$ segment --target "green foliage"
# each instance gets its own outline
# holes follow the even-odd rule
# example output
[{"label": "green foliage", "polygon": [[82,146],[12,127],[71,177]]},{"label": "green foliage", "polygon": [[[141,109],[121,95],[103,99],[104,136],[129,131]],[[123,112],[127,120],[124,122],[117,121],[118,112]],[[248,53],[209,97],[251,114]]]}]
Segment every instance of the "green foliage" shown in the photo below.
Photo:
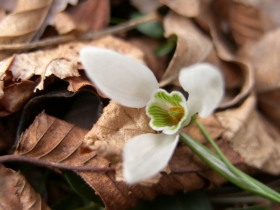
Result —
[{"label": "green foliage", "polygon": [[71,171],[64,171],[64,175],[67,181],[74,191],[83,198],[84,198],[95,203],[97,203],[101,204],[102,202],[99,196],[95,194],[95,191],[79,176],[75,173]]},{"label": "green foliage", "polygon": [[[155,21],[151,22],[150,22],[143,24],[142,24],[136,27],[137,30],[143,34],[150,37],[155,38],[162,38],[163,36],[164,31],[163,27],[159,22]],[[131,19],[135,19],[140,17],[144,15],[140,13],[132,13],[131,18]]]}]

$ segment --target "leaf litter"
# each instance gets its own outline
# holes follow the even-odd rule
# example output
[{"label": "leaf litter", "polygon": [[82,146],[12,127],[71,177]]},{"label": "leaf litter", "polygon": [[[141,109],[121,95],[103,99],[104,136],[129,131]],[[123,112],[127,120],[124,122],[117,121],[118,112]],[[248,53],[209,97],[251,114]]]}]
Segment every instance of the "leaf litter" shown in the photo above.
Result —
[{"label": "leaf litter", "polygon": [[[16,125],[9,127],[9,123],[15,123],[14,115],[20,112],[28,101],[37,95],[44,95],[60,81],[67,82],[69,91],[77,92],[82,88],[92,88],[98,91],[85,75],[78,54],[82,47],[90,45],[111,49],[132,57],[149,66],[157,76],[161,85],[173,89],[178,89],[177,77],[181,68],[200,62],[209,62],[219,67],[224,75],[227,91],[225,98],[218,111],[206,119],[200,119],[230,161],[230,162],[251,175],[257,170],[279,176],[279,112],[278,108],[279,94],[277,43],[279,20],[276,12],[270,8],[277,8],[278,4],[273,0],[265,2],[240,1],[232,0],[225,3],[221,1],[202,1],[163,0],[154,2],[155,8],[162,4],[167,6],[171,10],[162,18],[166,37],[177,36],[177,45],[174,54],[169,56],[169,61],[153,58],[141,45],[145,39],[128,33],[121,34],[119,38],[110,36],[88,42],[78,41],[28,52],[1,52],[0,71],[0,130],[15,130]],[[108,103],[105,95],[99,92],[106,106],[101,116],[89,131],[44,113],[39,114],[31,125],[21,136],[14,154],[18,157],[26,157],[34,161],[39,160],[55,169],[55,164],[67,167],[77,166],[100,167],[117,170],[105,173],[76,171],[101,198],[107,209],[130,209],[141,200],[152,200],[159,194],[173,195],[179,190],[191,191],[204,188],[214,188],[224,183],[225,179],[215,173],[190,150],[186,146],[179,144],[167,167],[155,177],[134,186],[128,186],[122,181],[122,147],[127,140],[136,135],[155,132],[148,125],[148,119],[143,109],[135,109],[123,107],[112,101]],[[82,33],[88,30],[102,30],[109,22],[109,1],[96,1],[96,5],[89,1],[64,1],[57,5],[58,1],[33,1],[27,4],[20,0],[15,5],[9,5],[11,13],[4,15],[0,22],[0,40],[1,44],[26,43],[38,39],[44,31],[44,36],[52,31],[46,25],[51,25],[57,34]],[[25,183],[27,196],[35,195],[35,201],[25,200],[20,205],[28,206],[32,202],[36,202],[34,209],[49,209],[21,175],[1,165],[1,178],[4,184],[7,174]],[[194,124],[183,130],[210,148],[204,137]],[[11,204],[11,199],[19,199],[15,196],[7,198],[1,195],[1,204]],[[133,1],[141,11],[150,3]],[[1,146],[5,142],[0,139],[0,148],[8,153],[8,148]],[[135,39],[139,39],[137,48],[132,44]],[[215,14],[215,9],[222,11],[219,15]],[[6,188],[2,188],[0,193],[4,194]],[[14,200],[13,205],[19,205],[19,202]],[[67,7],[67,3],[78,6]],[[7,185],[9,191],[16,190]],[[111,8],[115,9],[116,1]],[[89,11],[105,11],[93,13]]]}]

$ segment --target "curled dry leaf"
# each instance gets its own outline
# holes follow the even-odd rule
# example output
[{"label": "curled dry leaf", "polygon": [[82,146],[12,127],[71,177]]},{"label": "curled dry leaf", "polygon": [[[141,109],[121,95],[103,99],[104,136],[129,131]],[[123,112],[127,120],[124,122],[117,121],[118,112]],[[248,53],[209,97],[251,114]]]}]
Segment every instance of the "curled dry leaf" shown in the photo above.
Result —
[{"label": "curled dry leaf", "polygon": [[261,110],[265,113],[279,125],[280,121],[279,104],[280,85],[279,70],[280,63],[278,55],[280,52],[280,38],[279,40],[280,30],[278,29],[273,31],[269,32],[258,41],[250,44],[248,44],[241,48],[238,55],[253,65],[255,72],[255,88],[258,94],[258,99]]},{"label": "curled dry leaf", "polygon": [[169,0],[161,0],[159,1],[172,9],[172,10],[181,15],[187,17],[195,17],[199,15],[203,10],[204,6],[208,4],[211,1],[209,0]]},{"label": "curled dry leaf", "polygon": [[251,64],[240,57],[236,56],[235,48],[222,31],[221,26],[222,22],[219,22],[215,12],[213,11],[212,7],[208,7],[208,8],[205,12],[200,14],[196,19],[197,22],[204,30],[209,31],[216,51],[216,56],[219,58],[215,64],[220,67],[221,70],[225,76],[226,84],[229,89],[238,89],[239,91],[232,96],[226,101],[219,105],[220,108],[227,108],[235,105],[244,100],[251,92],[254,84],[254,80],[253,69]]},{"label": "curled dry leaf", "polygon": [[[34,37],[36,33],[39,29],[44,21],[51,5],[53,0],[48,0],[44,1],[38,0],[30,1],[18,0],[16,7],[13,12],[5,17],[0,23],[0,44],[20,43],[29,42]],[[0,59],[7,58],[10,54],[8,53],[0,53]]]},{"label": "curled dry leaf", "polygon": [[[33,41],[39,39],[39,38],[42,34],[47,26],[50,25],[54,25],[54,20],[55,14],[65,10],[68,4],[75,5],[78,3],[78,0],[51,0],[51,5],[44,20],[38,29],[35,36],[33,37]],[[9,11],[10,11],[14,10],[17,4],[18,0],[3,0],[1,1],[0,2],[0,6],[5,9]],[[27,3],[32,3],[30,2],[29,2]]]},{"label": "curled dry leaf", "polygon": [[[204,187],[212,187],[222,184],[225,180],[207,167],[205,164],[184,145],[179,145],[174,154],[169,164],[170,174],[163,173],[159,183],[152,186],[146,186],[140,185],[128,186],[123,182],[115,180],[115,174],[111,172],[106,173],[84,172],[77,172],[96,192],[102,199],[107,209],[128,209],[134,206],[140,199],[147,200],[152,200],[159,194],[166,194],[171,195],[180,190],[185,190],[190,191],[200,189]],[[21,137],[16,150],[15,155],[31,157],[37,160],[69,166],[108,167],[109,161],[97,155],[95,150],[88,153],[81,154],[79,149],[82,144],[87,131],[43,113],[38,116],[30,127]],[[244,169],[245,165],[242,166],[242,160],[238,154],[232,150],[227,141],[219,140],[218,143],[222,150],[233,164],[237,164]],[[99,127],[98,135],[105,140],[107,135],[113,136],[115,132],[119,137],[133,135],[134,126],[131,131],[127,130],[122,133],[117,129],[113,130],[106,129]],[[216,137],[221,135],[223,128],[215,118],[212,118],[205,123],[207,128],[210,128],[211,134]],[[106,111],[101,117],[99,121],[105,120],[112,125],[119,123],[121,119],[115,117],[115,114]],[[195,136],[194,132],[198,132],[198,128],[190,130],[190,134]],[[127,110],[128,112],[139,113],[139,110]],[[130,119],[126,118],[122,122],[129,122]],[[126,109],[128,108],[119,107],[115,109]]]},{"label": "curled dry leaf", "polygon": [[51,210],[42,200],[40,196],[30,185],[26,180],[23,175],[18,172],[13,171],[12,169],[6,168],[0,163],[0,183],[1,187],[0,192],[0,205],[1,209],[5,209],[10,210],[14,209],[31,210]]},{"label": "curled dry leaf", "polygon": [[[211,20],[212,16],[206,12],[199,16],[199,20],[208,26],[213,40],[212,40],[205,34],[187,18],[174,13],[170,13],[165,17],[164,24],[167,36],[175,33],[178,36],[177,49],[167,69],[160,82],[160,86],[166,85],[176,78],[180,70],[184,67],[200,62],[209,62],[221,69],[226,83],[226,87],[230,90],[234,90],[234,94],[227,94],[220,106],[220,108],[225,108],[236,104],[243,100],[250,92],[253,86],[253,76],[251,66],[243,61],[237,59],[226,42],[222,41],[225,39],[218,32],[213,20]],[[237,95],[236,93],[236,89],[242,89]]]},{"label": "curled dry leaf", "polygon": [[34,94],[33,91],[36,85],[35,82],[29,81],[23,81],[19,82],[16,82],[11,84],[3,89],[4,91],[4,95],[0,100],[0,116],[2,117],[10,114],[11,113],[18,111],[24,105],[27,100],[31,98]]},{"label": "curled dry leaf", "polygon": [[6,69],[11,71],[15,79],[28,80],[34,75],[41,75],[41,79],[40,83],[35,88],[41,90],[43,89],[45,77],[49,76],[53,74],[58,77],[62,79],[68,77],[75,76],[79,76],[77,69],[78,58],[77,51],[72,50],[71,45],[62,45],[55,49],[39,51],[28,53],[15,55],[13,61],[10,66]]},{"label": "curled dry leaf", "polygon": [[249,1],[231,0],[229,4],[230,5],[229,10],[229,26],[232,34],[235,40],[239,45],[243,45],[248,42],[255,41],[261,37],[267,32],[274,29],[278,28],[280,25],[280,19],[279,10],[280,2],[277,0],[273,0],[263,1],[259,0],[253,1]]},{"label": "curled dry leaf", "polygon": [[55,27],[59,34],[67,34],[73,32],[85,31],[82,27],[78,26],[70,16],[65,12],[60,12],[56,14],[55,15],[55,21],[54,23]]},{"label": "curled dry leaf", "polygon": [[177,78],[179,73],[182,68],[202,61],[208,56],[213,48],[213,46],[210,39],[205,35],[188,19],[173,12],[170,12],[165,18],[164,20],[165,36],[168,37],[172,35],[177,35],[178,38],[176,51],[172,59],[169,64],[169,65],[160,82],[160,86],[163,86],[171,82]]},{"label": "curled dry leaf", "polygon": [[[120,39],[110,36],[108,36],[101,39],[95,40],[92,42],[76,42],[59,46],[58,48],[47,50],[42,50],[34,52],[18,54],[8,58],[0,62],[0,79],[8,81],[6,87],[2,87],[3,82],[0,82],[0,93],[4,90],[3,98],[0,101],[1,116],[3,116],[13,112],[19,110],[29,97],[32,96],[31,88],[32,84],[36,86],[35,89],[43,90],[44,82],[45,78],[51,75],[54,75],[59,78],[67,80],[69,83],[68,89],[75,92],[85,85],[89,85],[94,86],[87,78],[83,72],[81,77],[77,77],[80,76],[78,69],[83,69],[80,63],[78,53],[81,48],[90,45],[100,47],[108,48],[132,57],[144,63],[144,55],[142,51],[128,43]],[[41,80],[37,85],[32,81],[13,82],[16,80],[29,80],[34,75],[41,75]],[[100,93],[100,96],[107,97],[101,93]],[[29,84],[25,86],[24,84]]]},{"label": "curled dry leaf", "polygon": [[236,108],[229,109],[223,112],[218,112],[216,115],[222,126],[227,130],[222,134],[222,138],[230,142],[234,150],[238,152],[244,160],[246,164],[254,167],[266,172],[273,174],[280,174],[280,169],[279,165],[280,161],[279,151],[280,145],[280,133],[267,121],[256,111],[256,99],[254,95],[250,95],[240,107]]}]

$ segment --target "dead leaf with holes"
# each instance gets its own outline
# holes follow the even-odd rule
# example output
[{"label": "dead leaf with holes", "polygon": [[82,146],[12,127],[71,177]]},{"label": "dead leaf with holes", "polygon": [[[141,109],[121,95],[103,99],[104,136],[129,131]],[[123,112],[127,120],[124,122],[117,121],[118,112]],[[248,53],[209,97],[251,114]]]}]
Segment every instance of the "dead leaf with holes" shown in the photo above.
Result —
[{"label": "dead leaf with holes", "polygon": [[18,172],[16,172],[11,169],[4,167],[4,165],[0,164],[0,183],[1,187],[0,192],[0,203],[1,209],[11,209],[34,210],[51,210],[42,200],[40,196],[30,185],[26,180],[23,175]]}]

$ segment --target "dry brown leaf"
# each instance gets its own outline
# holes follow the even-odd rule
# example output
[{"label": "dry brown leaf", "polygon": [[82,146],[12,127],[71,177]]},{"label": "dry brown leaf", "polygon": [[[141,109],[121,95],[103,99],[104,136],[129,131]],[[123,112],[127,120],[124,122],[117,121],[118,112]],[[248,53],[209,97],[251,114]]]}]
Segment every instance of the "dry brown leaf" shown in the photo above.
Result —
[{"label": "dry brown leaf", "polygon": [[142,13],[149,13],[155,11],[159,6],[160,8],[161,4],[159,0],[130,0],[131,4],[136,8]]},{"label": "dry brown leaf", "polygon": [[254,95],[250,95],[241,106],[237,108],[229,109],[223,112],[218,112],[216,115],[222,126],[226,129],[222,136],[222,138],[230,142],[234,150],[238,152],[244,159],[246,164],[254,167],[271,174],[280,174],[280,155],[280,136],[279,132],[274,129],[273,126],[262,117],[260,115],[256,110],[256,99]]},{"label": "dry brown leaf", "polygon": [[249,44],[245,45],[244,47],[240,49],[238,55],[249,62],[254,66],[255,74],[255,88],[258,93],[263,93],[279,89],[280,85],[279,71],[280,61],[278,57],[280,50],[280,39],[279,37],[280,33],[280,29],[277,29],[266,34],[263,38],[256,42]]},{"label": "dry brown leaf", "polygon": [[0,116],[2,117],[19,110],[25,103],[25,102],[33,96],[33,91],[36,85],[35,82],[29,81],[23,81],[19,82],[13,83],[11,85],[7,86],[3,89],[4,91],[4,95],[0,100]]},{"label": "dry brown leaf", "polygon": [[[40,1],[42,0],[35,0],[29,1],[19,0],[16,7],[13,12],[5,17],[0,23],[0,44],[20,43],[29,42],[35,35],[41,26],[45,19],[49,9],[52,3],[52,0]],[[11,53],[0,53],[0,59],[6,58]]]},{"label": "dry brown leaf", "polygon": [[[238,60],[228,47],[222,40],[222,37],[216,31],[215,25],[211,18],[210,14],[205,13],[199,16],[199,20],[208,26],[213,40],[213,44],[210,38],[205,34],[188,19],[187,18],[171,12],[165,19],[164,25],[167,34],[176,34],[178,37],[177,49],[160,83],[160,86],[166,85],[171,81],[177,78],[179,72],[182,68],[198,62],[208,62],[220,68],[225,78],[226,86],[229,90],[228,93],[231,93],[230,90],[234,90],[233,94],[227,94],[223,101],[219,106],[221,108],[225,108],[236,104],[243,100],[250,92],[253,86],[253,74],[249,64],[245,64],[240,60]],[[237,88],[242,90],[240,92],[236,93]]]},{"label": "dry brown leaf", "polygon": [[[222,31],[221,26],[222,22],[220,22],[216,14],[213,10],[211,6],[207,9],[196,18],[196,20],[203,29],[210,32],[212,39],[216,52],[214,56],[218,56],[219,60],[215,64],[220,67],[221,70],[225,76],[226,82],[227,87],[231,87],[238,88],[239,92],[230,97],[230,99],[226,101],[219,105],[220,108],[226,108],[237,104],[243,100],[249,95],[253,88],[254,83],[254,79],[253,68],[251,64],[240,57],[236,56],[235,48]],[[232,83],[233,78],[236,80]],[[210,61],[214,58],[210,57]],[[215,8],[219,10],[219,7]],[[217,60],[217,58],[214,59]]]},{"label": "dry brown leaf", "polygon": [[181,15],[187,17],[195,17],[199,15],[204,10],[203,8],[212,0],[160,0],[160,2],[166,5],[172,9],[172,10]]},{"label": "dry brown leaf", "polygon": [[67,34],[73,32],[77,30],[86,31],[81,28],[82,27],[77,26],[77,25],[71,17],[65,12],[60,12],[56,14],[55,15],[55,20],[54,25],[59,34]]},{"label": "dry brown leaf", "polygon": [[210,39],[205,35],[188,19],[173,12],[171,12],[164,18],[165,37],[168,37],[172,35],[177,35],[178,38],[176,51],[172,59],[169,64],[169,65],[160,82],[160,86],[163,86],[171,82],[177,78],[181,69],[188,66],[202,61],[206,59],[213,49],[213,46]]},{"label": "dry brown leaf", "polygon": [[[79,59],[78,53],[81,48],[86,46],[90,46],[104,47],[125,54],[138,60],[143,63],[144,54],[139,49],[120,39],[110,36],[108,36],[101,39],[95,40],[92,42],[76,42],[64,45],[62,45],[55,49],[38,51],[30,53],[24,53],[12,56],[0,62],[0,80],[8,81],[4,83],[5,82],[0,81],[0,94],[4,89],[4,94],[1,96],[5,98],[0,99],[0,105],[1,115],[3,116],[13,112],[19,110],[29,97],[32,96],[31,89],[31,83],[37,87],[34,89],[43,89],[44,82],[45,78],[53,74],[57,77],[67,80],[69,83],[68,89],[75,92],[83,86],[88,85],[95,87],[82,72],[82,77],[78,77],[79,75],[78,69],[83,69]],[[41,75],[41,81],[36,80],[37,85],[32,81],[26,81],[32,78],[33,75]],[[19,83],[14,80],[23,80],[23,83]],[[99,92],[100,96],[105,97],[105,95]],[[6,87],[2,87],[5,83]],[[25,88],[24,84],[28,84]]]},{"label": "dry brown leaf", "polygon": [[253,65],[255,72],[255,88],[258,94],[258,98],[261,110],[265,113],[279,125],[280,121],[279,104],[280,85],[279,70],[280,61],[279,60],[278,55],[280,51],[280,41],[279,37],[280,33],[280,29],[279,29],[269,32],[258,41],[250,44],[245,45],[239,52],[239,56],[245,59]]},{"label": "dry brown leaf", "polygon": [[[195,155],[184,145],[179,145],[174,154],[170,162],[169,167],[171,171],[169,174],[163,173],[159,183],[152,186],[145,186],[141,185],[129,186],[122,182],[116,182],[114,173],[77,172],[96,192],[102,199],[107,209],[128,209],[134,206],[141,199],[148,200],[152,200],[159,194],[167,194],[171,195],[180,190],[185,190],[190,191],[207,187],[217,186],[226,181],[223,178],[211,170]],[[83,165],[93,167],[106,167],[110,164],[107,160],[97,155],[95,151],[89,153],[81,154],[79,150],[87,131],[65,122],[45,114],[40,114],[26,132],[22,136],[17,147],[16,154],[30,157],[49,162],[73,166],[79,166]],[[219,140],[218,143],[222,150],[227,156],[232,163],[242,166],[242,160],[238,154],[232,150],[228,143],[223,140]],[[220,135],[223,129],[216,119],[213,118],[204,123],[215,137]],[[105,112],[109,114],[103,114],[100,119],[105,118],[112,125],[121,120],[124,124],[128,121],[117,118],[110,113]],[[113,133],[108,133],[106,129],[102,128],[98,135],[105,139],[107,134],[113,136]],[[131,112],[138,113],[138,111],[130,109]],[[134,132],[127,132],[126,135],[130,135]],[[117,130],[116,131],[121,137],[121,132]],[[192,132],[197,132],[197,129],[192,129]]]},{"label": "dry brown leaf", "polygon": [[120,161],[121,157],[122,149],[127,140],[135,136],[147,133],[155,133],[149,125],[149,119],[146,115],[145,108],[139,109],[130,108],[126,107],[122,107],[112,100],[109,105],[104,109],[102,117],[101,117],[90,131],[85,137],[84,142],[86,146],[92,150],[96,150],[99,155],[108,159],[112,162],[117,160]]},{"label": "dry brown leaf", "polygon": [[71,17],[78,29],[82,29],[84,31],[89,30],[93,31],[97,31],[102,29],[106,26],[107,26],[110,20],[110,5],[109,0],[94,0],[96,1],[88,0],[84,0],[86,1],[81,1],[77,6],[68,8],[65,12]]},{"label": "dry brown leaf", "polygon": [[267,32],[274,29],[278,28],[280,25],[280,21],[279,10],[280,2],[277,0],[270,0],[264,1],[258,0],[252,1],[248,0],[244,1],[236,0],[231,0],[229,10],[229,24],[231,32],[235,40],[239,45],[243,45],[248,42],[255,41],[261,37]]},{"label": "dry brown leaf", "polygon": [[42,200],[40,196],[30,185],[26,180],[23,175],[18,172],[13,171],[12,169],[6,168],[0,163],[0,183],[1,187],[0,194],[0,209],[11,210],[19,209],[24,210],[51,210]]}]

